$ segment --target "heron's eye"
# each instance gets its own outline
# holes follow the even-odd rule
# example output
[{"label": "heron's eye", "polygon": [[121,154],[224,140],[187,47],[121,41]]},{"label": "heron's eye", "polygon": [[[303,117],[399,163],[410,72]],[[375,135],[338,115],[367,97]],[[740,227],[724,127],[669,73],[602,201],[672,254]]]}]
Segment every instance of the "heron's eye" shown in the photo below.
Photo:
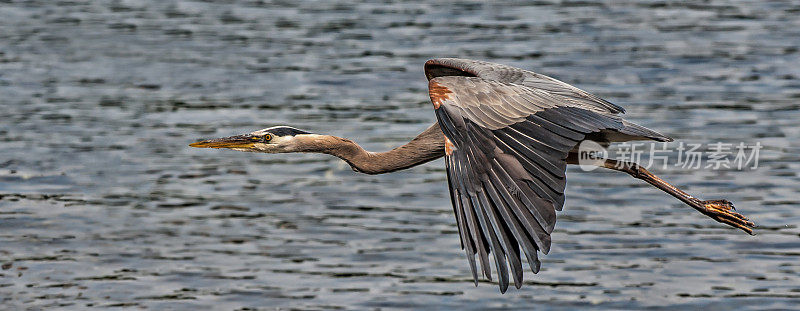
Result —
[{"label": "heron's eye", "polygon": [[271,138],[273,138],[271,134],[266,134],[262,137],[264,141],[269,141],[273,139]]}]

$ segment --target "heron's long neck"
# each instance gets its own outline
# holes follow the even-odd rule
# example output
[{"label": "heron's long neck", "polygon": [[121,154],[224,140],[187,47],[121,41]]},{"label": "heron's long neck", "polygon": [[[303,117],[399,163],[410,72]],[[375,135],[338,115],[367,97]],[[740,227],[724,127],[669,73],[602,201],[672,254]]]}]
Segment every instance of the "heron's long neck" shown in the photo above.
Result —
[{"label": "heron's long neck", "polygon": [[389,151],[383,152],[369,152],[350,140],[333,136],[319,135],[315,139],[313,149],[303,150],[307,152],[319,152],[334,155],[344,160],[356,171],[368,174],[382,174],[413,167],[444,156],[444,136],[438,124],[434,124],[408,143]]}]

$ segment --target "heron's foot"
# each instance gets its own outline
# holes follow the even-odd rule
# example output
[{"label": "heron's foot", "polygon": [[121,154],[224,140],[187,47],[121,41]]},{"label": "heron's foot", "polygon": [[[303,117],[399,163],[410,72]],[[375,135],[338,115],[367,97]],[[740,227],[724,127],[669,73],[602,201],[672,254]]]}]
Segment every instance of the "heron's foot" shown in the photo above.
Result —
[{"label": "heron's foot", "polygon": [[723,199],[717,200],[696,201],[700,205],[699,208],[700,212],[708,216],[717,221],[742,230],[753,236],[753,228],[755,228],[755,224],[744,216],[734,211],[735,209],[734,205],[730,201]]}]

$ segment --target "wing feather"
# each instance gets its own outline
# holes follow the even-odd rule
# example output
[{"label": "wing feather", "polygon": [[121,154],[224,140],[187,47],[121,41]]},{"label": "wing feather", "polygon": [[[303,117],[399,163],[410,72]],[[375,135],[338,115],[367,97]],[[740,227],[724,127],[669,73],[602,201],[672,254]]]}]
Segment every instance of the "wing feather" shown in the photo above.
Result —
[{"label": "wing feather", "polygon": [[509,136],[504,130],[496,132],[497,137],[513,149],[521,154],[526,158],[531,160],[547,171],[548,173],[558,177],[565,177],[564,167],[560,167],[559,163],[561,159],[554,159],[531,149],[532,147],[525,144],[525,141],[519,141],[513,137]]},{"label": "wing feather", "polygon": [[[501,246],[506,257],[510,264],[515,285],[518,289],[521,285],[522,279],[522,271],[518,243],[508,227],[498,215],[498,207],[495,200],[488,198],[491,185],[484,181],[483,184],[483,190],[481,193],[480,191],[482,204],[487,208],[487,217],[491,224],[496,234],[500,239],[502,243]],[[501,283],[501,292],[505,290]]]},{"label": "wing feather", "polygon": [[[483,231],[489,236],[490,244],[490,251],[493,253],[497,270],[498,279],[501,289],[501,293],[506,291],[508,284],[508,276],[507,265],[505,259],[505,255],[501,248],[497,233],[491,225],[486,214],[486,210],[489,208],[488,203],[484,201],[484,195],[482,189],[479,189],[477,193],[471,196],[472,197],[471,201],[474,201],[478,204],[473,205],[478,216],[479,223]],[[491,281],[490,277],[487,278]]]},{"label": "wing feather", "polygon": [[[570,151],[589,135],[617,132],[621,137],[669,139],[662,135],[624,120],[616,114],[622,112],[621,108],[555,79],[511,67],[482,62],[445,59],[439,59],[426,63],[426,74],[431,82],[431,93],[440,127],[453,148],[448,149],[445,159],[450,193],[462,247],[466,253],[476,286],[479,272],[492,281],[490,261],[494,262],[501,292],[505,292],[510,282],[509,271],[516,287],[520,287],[523,279],[521,253],[525,254],[529,266],[535,274],[540,268],[539,251],[546,255],[550,250],[552,232],[556,223],[555,211],[563,209],[564,201],[566,159]],[[480,265],[479,271],[475,261],[476,254]],[[639,133],[646,136],[633,136]]]},{"label": "wing feather", "polygon": [[511,194],[511,189],[514,187],[509,186],[506,181],[501,179],[499,174],[494,167],[490,172],[490,182],[494,185],[496,190],[500,193],[507,206],[521,223],[526,232],[528,238],[527,242],[538,250],[542,250],[546,254],[545,246],[549,246],[549,243],[545,244],[546,239],[548,235],[546,234],[533,217],[529,211],[520,207],[521,203],[518,198]]},{"label": "wing feather", "polygon": [[474,255],[476,254],[474,240],[470,236],[471,234],[468,227],[466,227],[466,218],[464,208],[461,199],[460,191],[458,185],[458,180],[454,181],[454,177],[459,176],[454,172],[456,168],[452,161],[451,156],[446,156],[445,159],[447,171],[448,183],[450,190],[452,204],[454,208],[461,241],[462,245],[462,249],[465,249],[467,257],[476,286],[477,286],[478,278]]},{"label": "wing feather", "polygon": [[[484,188],[488,194],[496,210],[502,217],[502,223],[510,233],[509,243],[514,251],[510,255],[516,258],[511,260],[513,268],[516,287],[519,288],[523,278],[522,273],[514,263],[518,263],[521,268],[521,262],[518,258],[520,256],[518,244],[522,245],[522,249],[529,261],[534,262],[531,258],[536,258],[536,246],[531,241],[530,237],[522,226],[507,202],[501,197],[496,188],[499,183],[493,180],[491,176],[492,172],[490,170],[489,180],[484,183]],[[534,271],[536,274],[538,271]]]},{"label": "wing feather", "polygon": [[533,178],[532,181],[539,185],[544,185],[544,187],[539,186],[540,190],[550,193],[550,197],[553,202],[559,202],[563,203],[563,190],[566,178],[554,176],[546,172],[537,164],[530,159],[519,153],[498,138],[498,145],[502,151],[515,157],[529,174]]},{"label": "wing feather", "polygon": [[527,133],[530,137],[535,137],[543,143],[557,150],[562,150],[576,145],[577,141],[560,135],[550,130],[545,126],[532,122],[523,122],[508,126],[511,128],[523,133]]},{"label": "wing feather", "polygon": [[[464,208],[463,211],[465,215],[466,224],[469,229],[473,243],[476,247],[479,261],[481,265],[481,270],[486,278],[490,278],[490,271],[487,270],[489,267],[487,252],[487,244],[483,237],[483,233],[478,229],[473,209],[467,195],[462,194],[460,197],[461,203]],[[468,254],[471,261],[474,261],[474,254]],[[476,284],[477,286],[477,274],[473,274]]]},{"label": "wing feather", "polygon": [[[547,112],[548,111],[544,111],[538,115],[532,115],[525,118],[531,123],[542,127],[555,134],[565,138],[570,139],[574,141],[580,141],[585,137],[584,133],[578,132],[574,130],[571,130],[565,126],[554,122],[544,117]],[[510,125],[513,127],[520,127],[528,123],[519,123]]]}]

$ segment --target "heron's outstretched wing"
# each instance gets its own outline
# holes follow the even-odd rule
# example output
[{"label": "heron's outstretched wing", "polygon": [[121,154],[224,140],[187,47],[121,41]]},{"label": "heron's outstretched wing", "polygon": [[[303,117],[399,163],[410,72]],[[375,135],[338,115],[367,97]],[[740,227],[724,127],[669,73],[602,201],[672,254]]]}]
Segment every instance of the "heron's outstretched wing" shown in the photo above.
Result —
[{"label": "heron's outstretched wing", "polygon": [[431,79],[429,83],[430,96],[436,110],[437,119],[446,138],[446,164],[452,202],[455,212],[461,239],[477,284],[477,269],[474,258],[478,254],[483,274],[491,280],[489,254],[493,254],[502,293],[507,289],[509,265],[516,286],[520,288],[522,280],[520,249],[524,253],[533,272],[537,274],[540,264],[536,252],[548,253],[550,248],[550,236],[556,221],[555,211],[562,208],[564,200],[566,157],[570,151],[589,134],[607,131],[623,133],[643,132],[646,138],[669,138],[645,128],[628,123],[613,113],[584,108],[548,91],[508,82],[468,76],[442,76]]}]

